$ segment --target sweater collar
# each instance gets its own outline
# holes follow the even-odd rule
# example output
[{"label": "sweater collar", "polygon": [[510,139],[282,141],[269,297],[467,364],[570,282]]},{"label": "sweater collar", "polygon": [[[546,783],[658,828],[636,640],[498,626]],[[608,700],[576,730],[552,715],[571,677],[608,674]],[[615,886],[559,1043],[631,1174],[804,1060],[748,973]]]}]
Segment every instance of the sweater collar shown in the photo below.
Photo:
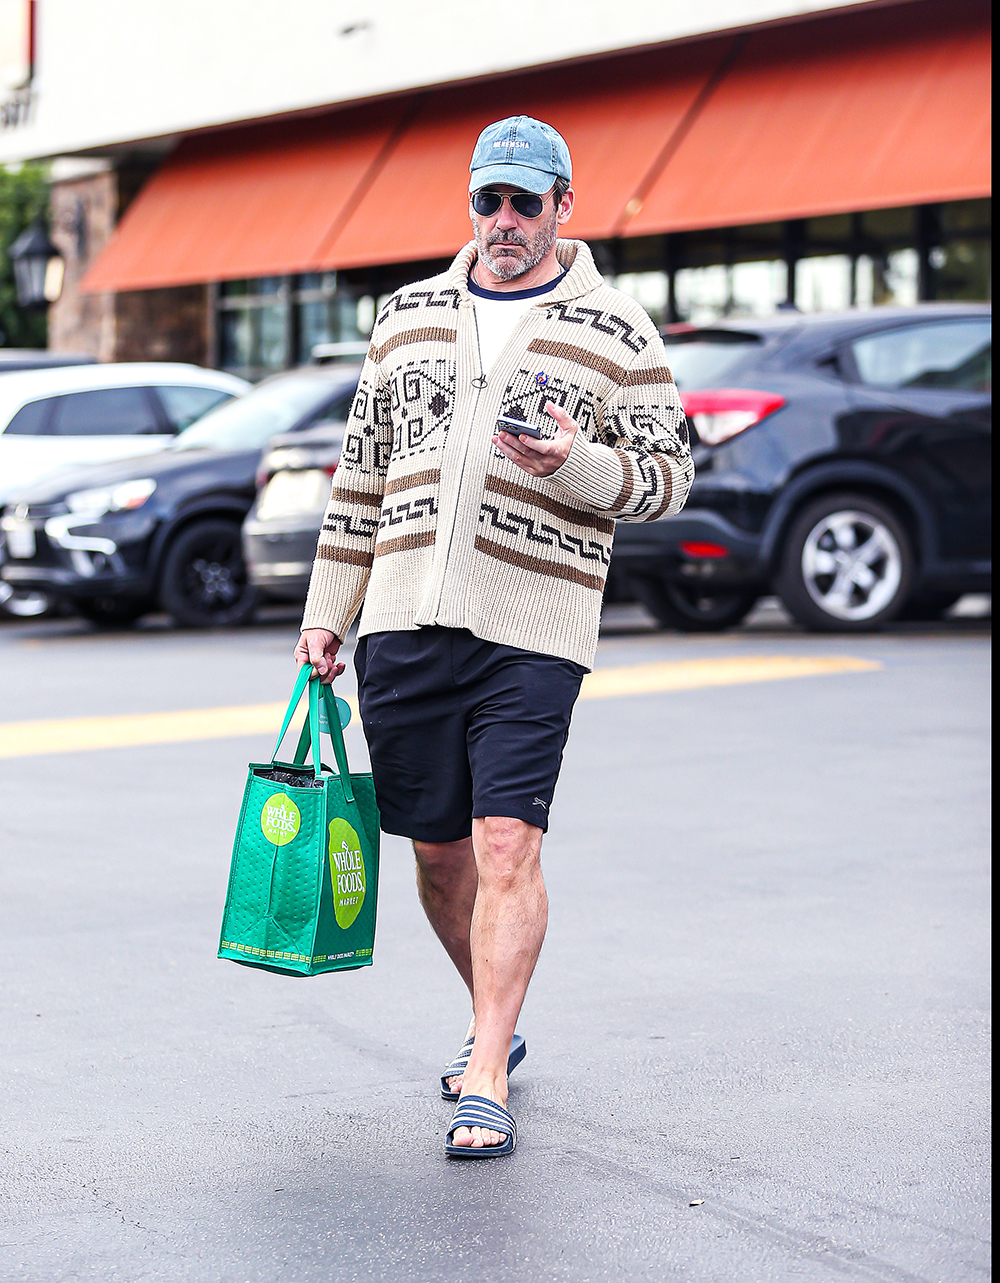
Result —
[{"label": "sweater collar", "polygon": [[[603,278],[597,269],[588,245],[582,241],[559,238],[556,243],[556,258],[563,268],[567,269],[566,274],[552,291],[542,296],[546,305],[579,297],[604,284]],[[457,255],[447,273],[449,284],[457,290],[462,301],[472,301],[472,296],[468,288],[469,273],[477,255],[475,241],[467,244]]]}]

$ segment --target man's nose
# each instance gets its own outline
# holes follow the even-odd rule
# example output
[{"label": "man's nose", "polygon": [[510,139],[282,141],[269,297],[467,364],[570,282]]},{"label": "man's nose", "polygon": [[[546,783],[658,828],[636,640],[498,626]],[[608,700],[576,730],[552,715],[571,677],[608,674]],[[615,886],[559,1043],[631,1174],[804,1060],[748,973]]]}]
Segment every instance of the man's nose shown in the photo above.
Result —
[{"label": "man's nose", "polygon": [[496,228],[503,230],[509,230],[518,227],[518,221],[509,201],[505,199],[496,218]]}]

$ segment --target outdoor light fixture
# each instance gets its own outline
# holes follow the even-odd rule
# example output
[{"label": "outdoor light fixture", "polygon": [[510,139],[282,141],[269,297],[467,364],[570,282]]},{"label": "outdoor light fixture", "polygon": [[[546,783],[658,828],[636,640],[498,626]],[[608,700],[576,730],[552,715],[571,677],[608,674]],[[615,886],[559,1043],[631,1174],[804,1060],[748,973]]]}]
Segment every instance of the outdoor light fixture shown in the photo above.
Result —
[{"label": "outdoor light fixture", "polygon": [[52,243],[43,220],[37,219],[11,245],[9,253],[14,272],[18,306],[26,311],[43,309],[58,299],[62,288],[64,272],[64,259],[57,247]]}]

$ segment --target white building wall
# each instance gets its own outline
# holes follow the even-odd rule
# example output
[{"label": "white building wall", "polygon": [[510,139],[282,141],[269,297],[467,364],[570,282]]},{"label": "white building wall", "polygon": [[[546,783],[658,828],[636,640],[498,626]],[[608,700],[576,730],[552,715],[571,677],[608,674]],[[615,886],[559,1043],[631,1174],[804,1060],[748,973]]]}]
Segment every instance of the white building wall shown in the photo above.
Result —
[{"label": "white building wall", "polygon": [[35,72],[26,119],[0,131],[0,163],[106,149],[115,145],[162,138],[202,127],[348,101],[385,93],[668,41],[857,4],[864,0],[587,0],[541,0],[513,7],[473,0],[38,0]]}]

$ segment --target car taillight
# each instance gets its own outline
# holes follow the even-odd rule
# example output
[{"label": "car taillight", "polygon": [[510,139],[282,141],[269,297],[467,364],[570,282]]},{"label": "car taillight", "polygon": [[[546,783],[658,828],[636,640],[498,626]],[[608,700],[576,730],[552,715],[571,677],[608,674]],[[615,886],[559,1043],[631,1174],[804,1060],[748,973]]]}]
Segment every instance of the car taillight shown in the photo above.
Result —
[{"label": "car taillight", "polygon": [[714,389],[710,390],[680,390],[680,397],[684,410],[693,422],[702,443],[708,445],[719,444],[755,425],[785,404],[785,398],[777,394],[747,389]]},{"label": "car taillight", "polygon": [[332,477],[335,473],[337,469],[337,463],[333,463],[325,466],[323,470],[326,474]]},{"label": "car taillight", "polygon": [[259,491],[267,484],[273,474],[268,468],[261,467],[256,471],[255,478],[256,489]]}]

